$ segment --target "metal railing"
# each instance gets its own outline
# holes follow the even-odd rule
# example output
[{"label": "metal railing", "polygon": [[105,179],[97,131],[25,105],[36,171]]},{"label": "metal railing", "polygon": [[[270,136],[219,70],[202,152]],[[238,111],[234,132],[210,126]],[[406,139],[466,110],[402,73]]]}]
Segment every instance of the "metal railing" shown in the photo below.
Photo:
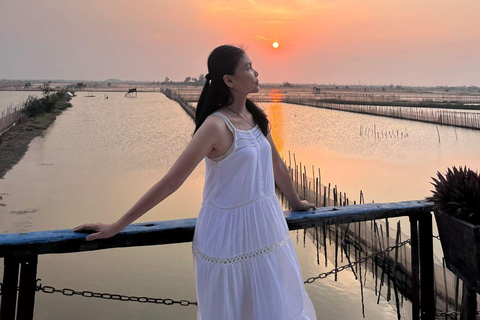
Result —
[{"label": "metal railing", "polygon": [[[40,290],[36,279],[38,255],[56,253],[70,253],[124,247],[170,244],[188,242],[192,241],[196,223],[196,219],[175,220],[133,224],[112,238],[89,242],[85,242],[85,233],[75,233],[70,229],[0,235],[0,257],[4,258],[4,274],[3,278],[0,315],[1,320],[20,319],[33,319],[35,293]],[[410,217],[412,275],[411,282],[412,319],[435,319],[433,265],[432,204],[424,201],[407,201],[394,203],[357,205],[340,207],[321,207],[312,212],[284,211],[289,230],[307,229],[322,226],[398,217]],[[75,294],[75,290],[67,289],[67,294]],[[51,289],[47,285],[42,288]]]}]

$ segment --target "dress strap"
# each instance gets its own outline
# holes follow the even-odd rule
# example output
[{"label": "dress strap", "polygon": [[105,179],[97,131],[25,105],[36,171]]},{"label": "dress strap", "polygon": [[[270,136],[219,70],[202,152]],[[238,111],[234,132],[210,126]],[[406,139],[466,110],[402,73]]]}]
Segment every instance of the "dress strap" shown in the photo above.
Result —
[{"label": "dress strap", "polygon": [[220,116],[224,121],[229,129],[235,134],[236,129],[235,128],[231,122],[226,116],[219,112],[214,112],[213,114]]}]

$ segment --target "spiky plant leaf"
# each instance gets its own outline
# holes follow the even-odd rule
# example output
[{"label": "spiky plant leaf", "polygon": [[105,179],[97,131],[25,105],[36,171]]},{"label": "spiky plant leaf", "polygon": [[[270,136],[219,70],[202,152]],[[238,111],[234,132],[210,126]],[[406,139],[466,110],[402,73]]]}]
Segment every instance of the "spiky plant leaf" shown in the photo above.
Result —
[{"label": "spiky plant leaf", "polygon": [[437,171],[437,178],[432,177],[433,182],[430,183],[436,188],[432,191],[432,196],[426,199],[433,202],[435,209],[444,213],[474,224],[480,224],[480,177],[478,173],[470,169],[460,167],[458,168],[454,166],[453,168],[448,168],[445,175]]}]

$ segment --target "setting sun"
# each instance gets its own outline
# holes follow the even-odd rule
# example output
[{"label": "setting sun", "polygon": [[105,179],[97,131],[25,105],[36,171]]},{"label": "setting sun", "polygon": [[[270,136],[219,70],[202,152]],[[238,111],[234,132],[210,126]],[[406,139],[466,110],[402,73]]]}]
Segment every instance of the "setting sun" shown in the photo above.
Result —
[{"label": "setting sun", "polygon": [[279,47],[279,43],[278,42],[274,42],[272,45],[274,49],[275,47],[275,49]]}]

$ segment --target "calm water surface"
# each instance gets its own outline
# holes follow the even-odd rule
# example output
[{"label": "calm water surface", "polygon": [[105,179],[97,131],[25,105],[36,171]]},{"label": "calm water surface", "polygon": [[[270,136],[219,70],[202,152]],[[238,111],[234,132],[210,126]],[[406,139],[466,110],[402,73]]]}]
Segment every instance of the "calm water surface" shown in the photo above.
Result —
[{"label": "calm water surface", "polygon": [[[437,126],[433,124],[316,108],[297,105],[281,104],[264,104],[265,108],[273,124],[272,130],[276,144],[288,162],[288,150],[295,152],[297,160],[307,167],[307,172],[311,172],[311,165],[321,168],[323,181],[334,183],[353,200],[358,200],[359,191],[363,190],[367,201],[388,202],[421,199],[429,195],[431,177],[438,171],[444,172],[449,165],[461,166],[466,165],[474,169],[480,168],[480,131],[442,126]],[[379,131],[397,131],[407,133],[407,138],[375,138],[371,136],[360,135],[361,127]]]},{"label": "calm water surface", "polygon": [[31,95],[31,96],[40,97],[42,96],[41,92],[37,91],[0,91],[0,115],[3,110],[5,110],[9,107],[17,107],[24,103],[27,98]]},{"label": "calm water surface", "polygon": [[[139,94],[137,99],[124,98],[122,93],[109,93],[105,100],[102,93],[93,98],[78,96],[72,100],[73,108],[66,110],[42,136],[33,140],[25,157],[0,182],[0,192],[4,206],[0,207],[0,232],[5,233],[68,228],[87,222],[114,221],[127,210],[155,183],[164,175],[188,143],[194,128],[193,122],[178,105],[160,94]],[[310,168],[314,165],[322,169],[322,182],[332,182],[353,199],[357,198],[360,188],[364,191],[367,201],[381,202],[420,199],[428,195],[430,175],[451,165],[467,165],[478,169],[480,160],[479,132],[459,129],[440,127],[440,144],[434,125],[291,105],[263,104],[271,120],[276,145],[288,161],[288,150],[295,152],[297,159]],[[107,250],[85,253],[39,256],[38,276],[44,284],[56,287],[142,296],[196,300],[191,250],[191,243],[171,245]],[[165,306],[40,294],[36,296],[35,319],[82,319],[89,317],[97,319],[195,319],[196,307]],[[350,272],[339,274],[339,281],[328,278],[306,286],[316,308],[319,319],[361,319],[360,287]],[[177,192],[137,221],[167,220],[196,217],[200,208],[205,169],[202,162]],[[315,246],[309,241],[304,245],[301,240],[296,246],[304,278],[329,270],[333,267],[317,266]],[[366,319],[396,319],[396,313],[384,299],[377,306],[374,291],[367,289],[364,294]],[[379,130],[408,130],[408,139],[376,139],[359,135],[360,126],[374,126]],[[297,233],[290,232],[295,243]]]}]

